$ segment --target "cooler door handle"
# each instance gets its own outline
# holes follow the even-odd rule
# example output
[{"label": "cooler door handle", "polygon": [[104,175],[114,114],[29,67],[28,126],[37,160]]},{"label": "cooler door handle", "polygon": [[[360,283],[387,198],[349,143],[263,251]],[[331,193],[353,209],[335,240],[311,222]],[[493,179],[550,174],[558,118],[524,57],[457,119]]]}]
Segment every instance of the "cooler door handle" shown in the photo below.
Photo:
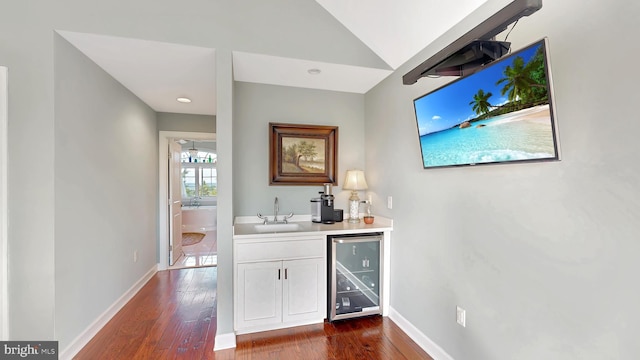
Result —
[{"label": "cooler door handle", "polygon": [[381,242],[383,237],[379,236],[371,236],[369,237],[365,237],[353,238],[347,239],[349,238],[335,238],[334,237],[333,242],[342,244],[344,243],[348,243],[369,242]]}]

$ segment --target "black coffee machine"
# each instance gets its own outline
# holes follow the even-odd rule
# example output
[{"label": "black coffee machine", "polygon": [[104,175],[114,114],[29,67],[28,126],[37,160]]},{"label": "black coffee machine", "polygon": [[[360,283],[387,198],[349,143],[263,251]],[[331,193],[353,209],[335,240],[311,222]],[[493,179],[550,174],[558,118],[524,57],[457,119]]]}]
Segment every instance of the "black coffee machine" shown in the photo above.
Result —
[{"label": "black coffee machine", "polygon": [[332,194],[332,184],[326,183],[324,186],[324,193],[320,195],[321,204],[320,208],[321,222],[327,224],[331,224],[335,223],[334,206],[334,197]]}]

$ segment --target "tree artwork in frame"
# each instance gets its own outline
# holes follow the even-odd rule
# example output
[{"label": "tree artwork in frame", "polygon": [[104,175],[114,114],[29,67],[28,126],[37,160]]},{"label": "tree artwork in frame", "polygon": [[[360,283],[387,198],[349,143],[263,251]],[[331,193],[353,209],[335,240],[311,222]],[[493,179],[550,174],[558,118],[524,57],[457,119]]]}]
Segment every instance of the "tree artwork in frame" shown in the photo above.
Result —
[{"label": "tree artwork in frame", "polygon": [[270,150],[269,159],[270,185],[315,185],[327,183],[337,185],[337,157],[338,127],[331,126],[303,125],[276,123],[270,123]]}]

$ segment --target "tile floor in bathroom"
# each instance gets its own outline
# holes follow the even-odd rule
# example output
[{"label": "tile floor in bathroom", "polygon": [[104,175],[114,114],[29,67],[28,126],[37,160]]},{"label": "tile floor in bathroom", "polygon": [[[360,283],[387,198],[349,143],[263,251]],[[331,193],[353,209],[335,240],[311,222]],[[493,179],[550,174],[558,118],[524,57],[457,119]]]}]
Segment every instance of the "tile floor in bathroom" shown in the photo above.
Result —
[{"label": "tile floor in bathroom", "polygon": [[169,269],[175,269],[199,267],[213,266],[217,266],[217,231],[214,230],[205,232],[205,236],[202,241],[196,244],[182,247],[183,251],[183,255],[178,259],[174,265],[169,267]]}]

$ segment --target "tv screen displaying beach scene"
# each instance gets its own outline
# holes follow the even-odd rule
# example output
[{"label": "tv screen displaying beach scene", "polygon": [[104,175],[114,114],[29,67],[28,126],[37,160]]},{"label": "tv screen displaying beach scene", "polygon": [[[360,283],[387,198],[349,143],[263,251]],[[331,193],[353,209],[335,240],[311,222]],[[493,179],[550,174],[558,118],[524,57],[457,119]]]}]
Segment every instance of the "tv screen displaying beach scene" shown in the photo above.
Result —
[{"label": "tv screen displaying beach scene", "polygon": [[531,161],[559,160],[556,124],[554,118],[551,79],[548,63],[547,42],[546,38],[493,62],[478,71],[454,81],[414,100],[414,105],[424,168]]}]

